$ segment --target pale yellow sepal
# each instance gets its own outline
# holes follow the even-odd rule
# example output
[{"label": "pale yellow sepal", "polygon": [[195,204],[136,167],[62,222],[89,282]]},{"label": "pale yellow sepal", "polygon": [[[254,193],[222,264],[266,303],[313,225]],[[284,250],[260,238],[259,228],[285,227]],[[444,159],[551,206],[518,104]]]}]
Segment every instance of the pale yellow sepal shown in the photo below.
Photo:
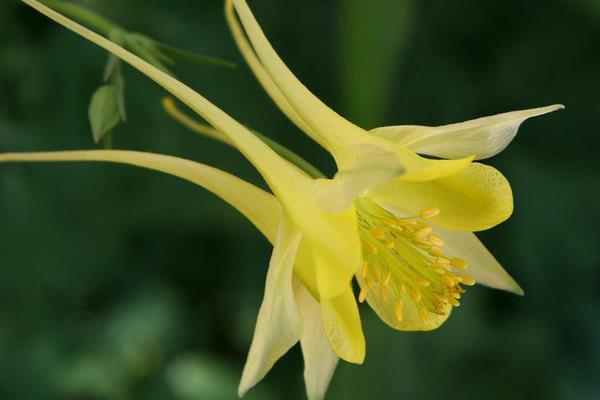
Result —
[{"label": "pale yellow sepal", "polygon": [[508,291],[520,295],[525,294],[519,285],[506,271],[489,251],[473,233],[467,232],[458,232],[436,228],[436,232],[443,237],[446,243],[446,250],[448,254],[459,256],[468,262],[468,267],[466,272],[474,278],[480,284],[493,288]]},{"label": "pale yellow sepal", "polygon": [[[308,128],[304,131],[321,145],[332,153],[337,160],[336,154],[342,146],[352,142],[354,137],[363,133],[362,129],[343,118],[326,105],[306,88],[292,73],[272,47],[248,6],[244,0],[233,0],[232,2],[256,54],[262,65],[252,62],[253,69],[268,92],[285,112],[290,106]],[[246,58],[253,59],[252,54],[253,53],[232,13],[228,13],[228,20],[237,43],[244,51]],[[287,102],[278,101],[279,93],[285,98]],[[274,90],[273,82],[278,90]],[[264,79],[267,74],[269,79]]]},{"label": "pale yellow sepal", "polygon": [[267,275],[264,296],[257,319],[254,335],[242,376],[238,391],[240,397],[263,378],[279,358],[285,354],[298,340],[302,332],[303,327],[302,318],[297,307],[292,285],[293,267],[301,237],[301,233],[287,218],[283,216],[279,229]]},{"label": "pale yellow sepal", "polygon": [[323,327],[331,347],[338,356],[345,361],[357,364],[362,364],[364,360],[366,349],[365,339],[362,330],[358,307],[351,287],[347,285],[347,289],[339,297],[332,299],[321,299],[320,301]]},{"label": "pale yellow sepal", "polygon": [[304,362],[304,378],[308,400],[323,400],[339,360],[337,356],[331,348],[327,337],[325,334],[321,318],[321,312],[320,305],[306,289],[302,283],[296,279],[294,281],[294,290],[296,298],[296,303],[303,320],[303,328],[300,340]]},{"label": "pale yellow sepal", "polygon": [[513,197],[510,185],[504,176],[493,167],[477,163],[472,163],[465,169],[455,174],[439,179],[426,182],[408,182],[397,179],[380,186],[368,193],[369,197],[389,210],[408,211],[409,215],[418,215],[421,210],[433,207],[438,208],[442,211],[432,219],[433,223],[444,228],[459,231],[478,231],[488,229],[504,221],[513,213]]},{"label": "pale yellow sepal", "polygon": [[494,156],[506,148],[516,135],[519,127],[527,119],[549,113],[564,108],[563,104],[505,113],[438,127],[416,126],[393,126],[377,128],[370,131],[374,135],[385,138],[395,143],[409,148],[418,153],[449,159],[456,159],[474,155],[476,159],[484,159]]},{"label": "pale yellow sepal", "polygon": [[31,153],[0,153],[0,162],[46,162],[87,161],[110,162],[137,166],[161,172],[181,178],[196,184],[210,191],[227,202],[239,211],[255,225],[265,236],[269,241],[274,242],[279,224],[280,204],[274,196],[255,186],[230,174],[215,168],[196,162],[176,157],[158,154],[133,151],[111,150],[93,150],[89,151],[71,151]]}]

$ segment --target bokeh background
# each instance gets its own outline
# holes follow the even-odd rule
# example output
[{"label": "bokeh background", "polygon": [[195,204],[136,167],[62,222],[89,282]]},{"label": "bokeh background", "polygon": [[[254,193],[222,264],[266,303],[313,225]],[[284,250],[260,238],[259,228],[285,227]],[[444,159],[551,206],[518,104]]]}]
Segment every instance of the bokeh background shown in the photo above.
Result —
[{"label": "bokeh background", "polygon": [[[517,109],[564,103],[568,109],[526,122],[509,149],[489,161],[511,180],[517,205],[512,219],[480,237],[526,290],[523,298],[477,286],[469,291],[460,309],[439,329],[430,333],[401,333],[388,328],[366,307],[361,308],[368,349],[366,363],[361,367],[340,363],[328,394],[330,399],[600,399],[600,313],[599,184],[600,2],[594,0],[419,1],[415,0],[255,0],[249,1],[271,40],[294,71],[321,99],[366,128],[397,123],[439,125]],[[0,399],[233,399],[249,344],[262,293],[270,246],[244,218],[211,194],[182,180],[131,167],[93,164],[0,165]],[[95,148],[86,117],[90,95],[100,85],[107,54],[14,0],[0,4],[0,152]],[[241,61],[224,23],[221,0],[87,0],[88,5],[123,26],[187,49],[236,61],[236,70],[179,63],[175,74],[242,121],[294,149],[329,174],[334,171],[330,157],[296,130],[274,107]],[[115,130],[115,147],[174,154],[216,166],[263,185],[253,168],[236,151],[188,132],[164,114],[159,103],[164,91],[130,68],[125,68],[128,122]],[[248,399],[304,399],[301,355],[297,348],[286,355],[261,384],[247,395]]]}]

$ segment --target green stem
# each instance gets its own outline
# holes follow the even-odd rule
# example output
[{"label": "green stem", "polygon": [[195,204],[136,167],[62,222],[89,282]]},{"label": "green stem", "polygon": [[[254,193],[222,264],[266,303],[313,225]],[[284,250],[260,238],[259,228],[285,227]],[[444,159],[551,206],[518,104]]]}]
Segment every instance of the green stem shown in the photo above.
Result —
[{"label": "green stem", "polygon": [[255,131],[251,131],[270,147],[274,151],[279,155],[292,163],[301,169],[312,177],[316,179],[321,178],[327,178],[324,174],[311,164],[296,153],[292,151],[275,141]]},{"label": "green stem", "polygon": [[104,17],[76,4],[55,0],[39,0],[49,7],[76,20],[92,27],[105,35],[109,35],[111,32],[120,28]]}]

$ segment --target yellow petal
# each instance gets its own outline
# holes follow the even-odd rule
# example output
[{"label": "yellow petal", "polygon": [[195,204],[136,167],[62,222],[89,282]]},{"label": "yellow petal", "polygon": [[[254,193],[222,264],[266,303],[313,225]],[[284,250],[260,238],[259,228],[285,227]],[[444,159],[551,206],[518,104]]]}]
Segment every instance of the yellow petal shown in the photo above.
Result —
[{"label": "yellow petal", "polygon": [[475,155],[477,160],[494,156],[506,148],[516,135],[519,127],[527,119],[565,108],[561,104],[544,107],[504,113],[459,123],[436,127],[418,126],[392,126],[379,128],[369,131],[373,134],[387,139],[393,142],[409,148],[418,153],[449,159],[455,159]]},{"label": "yellow petal", "polygon": [[323,327],[333,350],[340,358],[351,363],[362,364],[365,356],[365,340],[362,330],[360,318],[357,305],[351,287],[348,286],[346,290],[338,297],[333,299],[320,299]]},{"label": "yellow petal", "polygon": [[467,260],[468,266],[465,272],[472,276],[479,283],[494,288],[511,292],[519,295],[523,295],[523,291],[516,281],[509,275],[494,257],[474,234],[469,232],[457,232],[436,228],[436,230],[445,240],[445,247],[447,254]]},{"label": "yellow petal", "polygon": [[[260,71],[257,76],[271,96],[275,95],[275,99],[280,97],[276,94],[281,93],[288,102],[275,101],[279,106],[282,102],[284,111],[289,109],[288,104],[308,127],[303,130],[337,158],[339,147],[351,142],[353,136],[364,134],[363,130],[345,119],[332,110],[313,94],[298,80],[281,59],[272,47],[248,6],[244,0],[232,0],[235,8],[258,57],[262,63],[262,67],[256,68],[259,64],[256,60],[252,61],[251,66],[255,72]],[[243,35],[239,26],[232,13],[228,13],[228,20],[233,29],[234,37],[246,57],[252,56],[253,52]],[[279,90],[274,90],[273,82]]]},{"label": "yellow petal", "polygon": [[111,162],[132,165],[162,172],[190,181],[210,191],[230,204],[250,220],[270,241],[274,242],[280,220],[279,213],[280,207],[278,202],[274,196],[251,184],[223,171],[203,164],[180,158],[165,155],[132,151],[108,150],[94,150],[92,151],[75,151],[32,153],[0,153],[0,162],[48,162],[71,161],[88,161]]},{"label": "yellow petal", "polygon": [[508,182],[502,174],[492,167],[477,163],[473,163],[462,171],[440,179],[426,182],[408,182],[398,179],[380,186],[367,195],[388,210],[407,211],[413,215],[418,215],[421,210],[433,207],[440,209],[440,214],[431,220],[434,224],[447,229],[462,231],[476,231],[488,229],[504,221],[513,213],[513,202],[512,191]]},{"label": "yellow petal", "polygon": [[22,0],[26,3],[50,18],[114,54],[146,75],[182,101],[224,135],[259,171],[282,204],[290,218],[298,225],[303,232],[305,239],[311,242],[315,251],[332,267],[336,274],[336,279],[325,286],[326,292],[320,294],[326,297],[336,297],[350,280],[360,257],[357,234],[355,228],[355,216],[350,209],[342,214],[330,216],[321,211],[315,199],[315,190],[314,181],[307,175],[284,159],[280,157],[262,141],[246,128],[192,89],[131,53],[93,32],[57,13],[35,0]]},{"label": "yellow petal", "polygon": [[332,349],[325,334],[321,318],[321,310],[319,304],[307,290],[296,278],[294,281],[294,291],[296,298],[296,303],[303,320],[303,329],[300,340],[304,362],[304,378],[308,400],[320,400],[324,398],[331,379],[338,363],[339,359]]},{"label": "yellow petal", "polygon": [[254,335],[242,376],[238,391],[240,397],[264,377],[278,359],[286,353],[298,340],[302,332],[302,319],[297,308],[292,286],[293,268],[297,250],[301,239],[301,234],[290,221],[284,217],[279,229],[267,275],[264,296],[257,319]]}]

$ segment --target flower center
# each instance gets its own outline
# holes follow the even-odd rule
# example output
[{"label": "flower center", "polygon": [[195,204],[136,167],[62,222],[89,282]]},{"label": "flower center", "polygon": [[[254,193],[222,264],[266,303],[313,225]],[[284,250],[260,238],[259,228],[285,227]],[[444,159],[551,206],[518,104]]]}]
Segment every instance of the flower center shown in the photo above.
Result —
[{"label": "flower center", "polygon": [[355,200],[358,218],[360,236],[363,247],[363,263],[356,275],[361,289],[359,296],[360,303],[367,300],[384,321],[395,328],[405,330],[427,330],[437,328],[449,315],[452,308],[460,306],[459,299],[465,290],[461,285],[471,286],[475,284],[474,278],[462,272],[468,267],[464,260],[447,256],[444,252],[444,239],[434,233],[427,220],[438,215],[441,211],[436,208],[423,209],[418,217],[399,218],[384,209],[371,200],[363,197]]}]

